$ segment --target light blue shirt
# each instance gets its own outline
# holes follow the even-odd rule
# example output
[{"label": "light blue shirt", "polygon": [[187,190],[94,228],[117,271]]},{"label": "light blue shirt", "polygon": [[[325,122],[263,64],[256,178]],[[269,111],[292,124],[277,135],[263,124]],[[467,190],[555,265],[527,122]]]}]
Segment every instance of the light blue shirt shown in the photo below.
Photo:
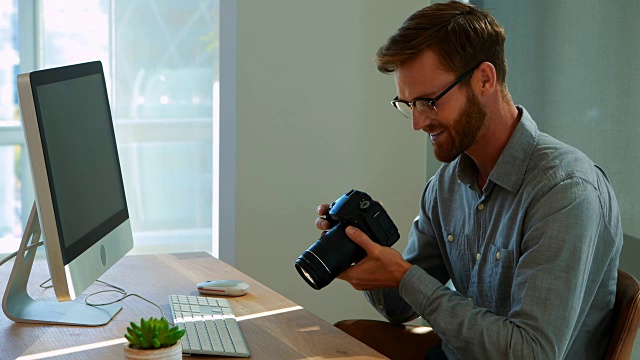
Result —
[{"label": "light blue shirt", "polygon": [[[483,193],[477,186],[475,163],[465,153],[449,164],[444,164],[426,186],[420,205],[420,214],[413,224],[404,258],[413,265],[403,278],[398,289],[385,289],[366,293],[367,298],[392,322],[405,322],[421,315],[443,340],[443,350],[450,359],[602,359],[612,325],[611,312],[615,298],[617,271],[623,235],[618,205],[612,189],[603,172],[581,152],[541,132],[524,108],[517,107],[522,114],[520,122],[490,175]],[[450,279],[457,291],[442,286]]]}]

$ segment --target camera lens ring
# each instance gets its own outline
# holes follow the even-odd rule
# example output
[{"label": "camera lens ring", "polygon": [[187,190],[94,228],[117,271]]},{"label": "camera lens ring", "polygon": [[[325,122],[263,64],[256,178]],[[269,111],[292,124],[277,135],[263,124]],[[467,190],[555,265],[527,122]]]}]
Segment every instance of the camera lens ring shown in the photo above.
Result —
[{"label": "camera lens ring", "polygon": [[305,251],[298,259],[295,264],[295,268],[302,277],[310,286],[316,290],[319,290],[330,283],[333,278],[327,269],[325,264],[319,260],[316,254],[312,256],[308,255],[310,251]]},{"label": "camera lens ring", "polygon": [[307,250],[307,253],[309,253],[313,255],[322,265],[327,271],[327,273],[331,273],[331,272],[324,262],[312,251],[311,250]]}]

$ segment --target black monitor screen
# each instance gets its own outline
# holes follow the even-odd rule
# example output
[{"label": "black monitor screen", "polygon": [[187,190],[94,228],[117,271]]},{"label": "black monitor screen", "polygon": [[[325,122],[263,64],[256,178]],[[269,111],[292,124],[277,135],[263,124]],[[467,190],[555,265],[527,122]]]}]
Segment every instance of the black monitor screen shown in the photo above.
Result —
[{"label": "black monitor screen", "polygon": [[107,93],[101,66],[99,72],[95,71],[96,63],[89,63],[87,68],[89,73],[78,77],[66,78],[47,77],[46,70],[41,73],[41,78],[32,76],[32,85],[38,121],[60,241],[63,249],[63,260],[66,265],[116,227],[128,218],[128,214]]}]

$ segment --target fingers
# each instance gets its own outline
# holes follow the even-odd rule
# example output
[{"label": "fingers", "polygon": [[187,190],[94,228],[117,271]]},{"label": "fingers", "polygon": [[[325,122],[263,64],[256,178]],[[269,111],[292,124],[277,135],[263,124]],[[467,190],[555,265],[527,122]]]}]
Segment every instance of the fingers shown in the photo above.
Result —
[{"label": "fingers", "polygon": [[348,268],[337,276],[337,278],[342,280],[345,281],[350,282],[351,276],[350,278],[351,272],[351,268]]},{"label": "fingers", "polygon": [[324,217],[328,213],[329,205],[327,204],[323,204],[317,207],[317,215],[321,216],[317,218],[316,219],[315,224],[318,229],[320,230],[324,230],[325,231],[330,229],[331,227],[330,223]]},{"label": "fingers", "polygon": [[321,204],[317,209],[317,215],[321,216],[325,216],[328,212],[329,206],[328,204]]},{"label": "fingers", "polygon": [[330,229],[331,227],[329,221],[328,221],[325,219],[320,217],[316,219],[315,224],[318,229],[321,230],[325,231]]},{"label": "fingers", "polygon": [[353,268],[357,265],[352,265],[352,266],[348,268],[336,277],[339,279],[348,282],[354,289],[359,290],[358,285],[356,285],[357,281],[357,275],[358,273],[356,269]]},{"label": "fingers", "polygon": [[357,228],[353,226],[348,226],[345,232],[346,232],[347,236],[358,245],[364,249],[368,254],[373,251],[376,250],[379,245],[373,242],[364,232]]}]

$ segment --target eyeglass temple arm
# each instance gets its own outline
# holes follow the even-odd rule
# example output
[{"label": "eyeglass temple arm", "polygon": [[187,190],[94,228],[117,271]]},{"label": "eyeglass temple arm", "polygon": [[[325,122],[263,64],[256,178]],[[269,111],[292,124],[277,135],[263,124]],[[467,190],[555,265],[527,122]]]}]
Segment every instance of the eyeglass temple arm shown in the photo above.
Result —
[{"label": "eyeglass temple arm", "polygon": [[475,66],[464,73],[453,83],[449,86],[437,96],[433,100],[434,103],[444,96],[447,93],[454,87],[468,76],[474,72],[482,63],[482,61]]}]

